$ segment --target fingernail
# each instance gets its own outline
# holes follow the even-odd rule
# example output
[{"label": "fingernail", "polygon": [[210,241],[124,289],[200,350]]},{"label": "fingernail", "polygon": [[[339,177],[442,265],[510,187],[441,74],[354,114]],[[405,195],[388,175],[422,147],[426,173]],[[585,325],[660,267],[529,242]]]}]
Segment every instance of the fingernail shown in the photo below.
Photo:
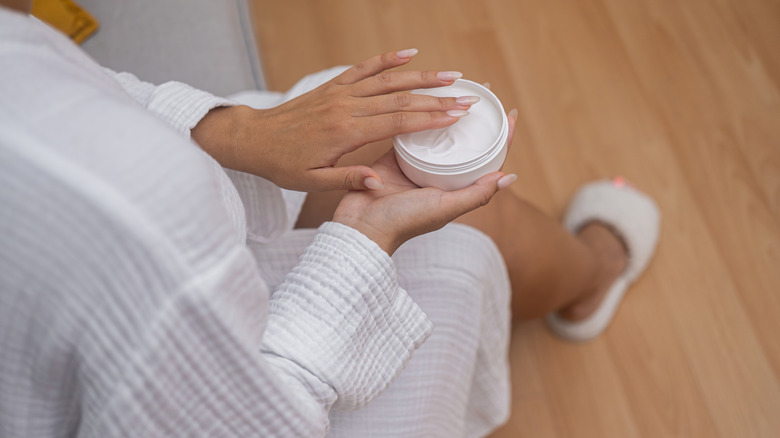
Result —
[{"label": "fingernail", "polygon": [[497,185],[499,189],[504,189],[510,185],[517,180],[517,175],[515,174],[509,174],[504,176],[498,180]]},{"label": "fingernail", "polygon": [[438,72],[437,74],[437,78],[442,81],[454,81],[464,76],[461,72],[451,71],[445,71],[443,72]]},{"label": "fingernail", "polygon": [[518,115],[518,110],[515,108],[511,110],[508,115],[512,118],[516,120]]},{"label": "fingernail", "polygon": [[468,115],[469,113],[468,111],[460,110],[449,110],[445,112],[451,117],[455,117],[459,118]]},{"label": "fingernail", "polygon": [[382,190],[385,188],[383,183],[379,180],[376,178],[372,177],[368,177],[364,179],[364,184],[368,189],[378,191],[378,190]]},{"label": "fingernail", "polygon": [[459,97],[455,99],[455,102],[460,105],[471,105],[475,104],[480,101],[480,98],[476,96],[462,96],[464,97]]},{"label": "fingernail", "polygon": [[399,51],[396,54],[398,58],[410,58],[414,56],[418,53],[418,49],[414,48],[410,48],[412,49],[407,49]]},{"label": "fingernail", "polygon": [[484,81],[483,86],[489,89],[491,88],[491,83],[489,82],[485,82]]}]

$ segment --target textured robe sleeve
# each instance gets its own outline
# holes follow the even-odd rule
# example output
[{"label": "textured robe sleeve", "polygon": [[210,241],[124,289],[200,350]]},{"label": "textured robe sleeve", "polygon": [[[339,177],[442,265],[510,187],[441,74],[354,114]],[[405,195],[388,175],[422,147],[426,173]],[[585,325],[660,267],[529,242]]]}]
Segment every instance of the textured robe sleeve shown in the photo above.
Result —
[{"label": "textured robe sleeve", "polygon": [[305,380],[315,398],[320,399],[325,396],[326,407],[335,402],[335,408],[349,410],[361,407],[377,396],[395,378],[416,349],[430,333],[432,326],[420,309],[397,283],[394,265],[389,256],[374,243],[354,229],[335,223],[326,223],[320,229],[313,242],[308,246],[297,265],[274,294],[270,304],[268,325],[262,344],[262,352],[285,358],[297,366],[296,373]]},{"label": "textured robe sleeve", "polygon": [[132,74],[125,72],[117,73],[107,68],[103,69],[114,78],[129,95],[137,102],[152,112],[161,117],[177,131],[188,136],[190,135],[190,131],[211,109],[216,107],[237,105],[233,101],[213,95],[180,82],[172,81],[157,85],[140,80]]},{"label": "textured robe sleeve", "polygon": [[[377,245],[355,230],[335,223],[324,224],[288,277],[271,296],[247,248],[223,237],[232,233],[217,209],[192,210],[192,205],[212,205],[215,194],[204,181],[193,178],[187,193],[160,187],[178,197],[192,218],[181,225],[211,224],[202,244],[186,251],[158,225],[173,216],[164,208],[156,218],[95,176],[47,151],[26,135],[0,135],[1,149],[0,182],[18,190],[1,192],[0,285],[9,304],[0,310],[0,326],[7,335],[0,342],[6,354],[2,366],[2,418],[11,436],[40,436],[78,426],[78,437],[124,436],[325,436],[330,408],[355,409],[374,398],[396,379],[414,351],[433,330],[430,321],[397,283],[393,262]],[[186,168],[195,170],[199,165],[190,157]],[[161,187],[152,180],[137,184]],[[192,259],[194,251],[209,250]]]},{"label": "textured robe sleeve", "polygon": [[[191,129],[214,107],[237,105],[234,101],[214,96],[209,93],[175,81],[157,85],[140,80],[131,73],[124,72],[118,73],[104,67],[103,71],[116,81],[133,100],[165,121],[180,133],[189,137]],[[237,191],[246,217],[246,232],[248,238],[258,242],[268,241],[278,237],[293,227],[297,216],[296,212],[287,211],[292,206],[285,201],[283,191],[273,183],[258,176],[225,168],[225,172],[231,182],[219,175],[225,192],[231,192],[232,188],[226,186],[232,183]],[[299,207],[304,201],[298,200]]]},{"label": "textured robe sleeve", "polygon": [[[141,377],[140,383],[131,378],[114,391],[120,395],[112,405],[121,409],[102,415],[106,422],[97,425],[94,436],[116,435],[129,436],[142,432],[148,437],[175,430],[188,436],[324,436],[328,429],[330,408],[355,409],[374,399],[396,379],[416,349],[429,335],[433,327],[422,311],[396,283],[392,262],[378,247],[354,230],[335,224],[326,224],[302,256],[301,261],[271,298],[265,330],[257,324],[257,301],[246,287],[254,276],[247,271],[248,260],[242,250],[225,260],[225,264],[189,283],[188,289],[164,309],[148,335],[153,342],[144,346],[144,361],[125,375]],[[254,340],[262,336],[260,351]],[[126,415],[136,409],[139,415]]]}]

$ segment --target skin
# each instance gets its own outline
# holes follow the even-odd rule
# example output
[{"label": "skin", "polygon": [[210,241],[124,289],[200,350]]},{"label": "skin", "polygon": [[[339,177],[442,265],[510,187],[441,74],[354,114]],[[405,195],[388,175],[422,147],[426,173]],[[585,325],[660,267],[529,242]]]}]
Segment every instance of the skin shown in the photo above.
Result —
[{"label": "skin", "polygon": [[[456,218],[485,232],[496,242],[506,261],[513,287],[513,314],[518,318],[532,318],[556,310],[566,319],[577,320],[587,317],[598,307],[610,285],[625,268],[627,257],[625,245],[608,227],[597,222],[588,224],[572,236],[555,221],[508,191],[484,208],[500,188],[507,187],[515,178],[500,172],[487,175],[466,189],[450,192],[429,188],[420,189],[407,180],[399,170],[393,155],[375,147],[360,149],[366,144],[406,132],[442,127],[457,122],[458,117],[449,115],[448,110],[467,110],[469,105],[458,104],[455,100],[415,96],[398,98],[397,91],[449,85],[454,79],[431,72],[386,72],[412,60],[408,52],[390,52],[360,63],[332,81],[288,103],[269,110],[253,110],[247,107],[218,108],[210,111],[192,131],[192,137],[223,166],[259,175],[283,187],[312,192],[340,189],[349,192],[329,192],[310,195],[298,224],[313,226],[331,218],[362,232],[391,255],[407,239],[439,228]],[[0,0],[0,6],[28,14],[32,3],[28,0]],[[349,166],[335,166],[346,153]],[[370,163],[378,154],[382,156],[370,167],[359,163]],[[515,114],[509,118],[513,135]]]}]

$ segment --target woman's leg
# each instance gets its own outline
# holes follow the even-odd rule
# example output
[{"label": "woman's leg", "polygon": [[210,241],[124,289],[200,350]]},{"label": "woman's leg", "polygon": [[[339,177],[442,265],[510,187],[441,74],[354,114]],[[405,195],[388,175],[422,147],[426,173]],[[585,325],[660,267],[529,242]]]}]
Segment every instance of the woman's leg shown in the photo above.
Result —
[{"label": "woman's leg", "polygon": [[[591,223],[584,227],[574,236],[562,227],[558,221],[543,213],[508,190],[498,193],[488,205],[462,216],[457,221],[477,228],[492,238],[505,259],[513,290],[512,307],[514,319],[527,319],[541,316],[557,309],[561,316],[572,321],[585,318],[595,310],[609,287],[625,268],[627,257],[623,243],[608,227],[598,223]],[[344,192],[310,193],[295,227],[302,228],[313,228],[330,219]],[[371,144],[343,158],[342,163],[347,164],[371,163],[391,147],[391,143],[387,141]]]},{"label": "woman's leg", "polygon": [[608,227],[595,222],[583,227],[576,236],[568,232],[555,220],[519,198],[510,191],[506,190],[497,194],[487,206],[464,215],[458,222],[473,226],[489,235],[499,248],[506,262],[513,290],[512,307],[514,319],[525,319],[538,317],[557,309],[565,319],[578,320],[591,314],[601,301],[608,288],[624,269],[627,261],[625,248],[621,241]]}]

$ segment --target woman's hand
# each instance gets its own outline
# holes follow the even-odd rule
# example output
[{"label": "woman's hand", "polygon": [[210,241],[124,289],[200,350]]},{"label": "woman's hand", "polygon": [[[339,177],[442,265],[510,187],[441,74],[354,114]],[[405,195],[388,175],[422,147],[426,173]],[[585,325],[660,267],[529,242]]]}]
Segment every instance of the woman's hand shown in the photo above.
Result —
[{"label": "woman's hand", "polygon": [[346,194],[336,210],[333,220],[356,229],[375,242],[391,256],[402,243],[413,237],[439,229],[459,216],[488,203],[497,191],[513,182],[516,177],[499,172],[488,174],[469,187],[455,191],[445,191],[435,188],[420,188],[406,178],[398,167],[395,156],[392,150],[381,157],[372,167],[384,179],[384,189],[375,191],[351,191]]},{"label": "woman's hand", "polygon": [[[335,167],[340,157],[369,143],[404,133],[445,127],[456,122],[478,99],[474,97],[442,98],[397,92],[450,85],[462,75],[457,72],[418,71],[386,71],[408,63],[417,50],[411,49],[377,56],[354,66],[332,80],[310,92],[272,109],[254,110],[244,107],[226,108],[212,111],[216,117],[209,121],[211,111],[192,132],[196,141],[224,167],[256,174],[286,188],[305,191],[382,189],[382,175],[367,166]],[[222,129],[208,129],[212,120],[216,127],[221,115]],[[226,128],[232,131],[231,135],[220,135]]]},{"label": "woman's hand", "polygon": [[[391,256],[402,243],[413,237],[439,229],[459,216],[488,203],[497,191],[506,187],[516,180],[516,175],[496,172],[484,176],[472,185],[458,191],[445,191],[435,188],[420,188],[406,178],[398,166],[394,152],[390,150],[371,166],[384,179],[384,189],[374,191],[349,191],[339,203],[332,220],[356,229],[375,242]],[[513,110],[509,115],[508,147],[510,146],[514,135],[517,111]]]}]

